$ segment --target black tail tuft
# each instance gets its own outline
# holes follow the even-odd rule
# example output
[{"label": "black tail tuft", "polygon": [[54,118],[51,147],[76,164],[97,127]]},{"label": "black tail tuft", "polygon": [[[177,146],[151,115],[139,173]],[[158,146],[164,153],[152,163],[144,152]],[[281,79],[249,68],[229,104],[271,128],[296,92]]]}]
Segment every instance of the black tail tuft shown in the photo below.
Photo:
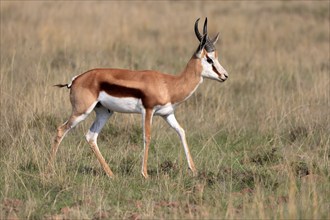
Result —
[{"label": "black tail tuft", "polygon": [[60,88],[65,87],[69,88],[72,87],[68,85],[70,84],[55,84],[57,85],[53,85]]}]

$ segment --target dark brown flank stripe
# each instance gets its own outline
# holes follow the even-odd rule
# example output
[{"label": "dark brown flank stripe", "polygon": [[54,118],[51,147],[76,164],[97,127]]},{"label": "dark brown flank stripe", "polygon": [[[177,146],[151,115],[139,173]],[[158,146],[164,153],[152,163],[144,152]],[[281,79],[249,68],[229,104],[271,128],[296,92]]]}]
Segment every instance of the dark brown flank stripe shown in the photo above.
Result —
[{"label": "dark brown flank stripe", "polygon": [[107,82],[104,82],[100,84],[100,91],[104,91],[105,92],[109,95],[119,98],[129,97],[141,99],[145,96],[144,95],[142,91],[138,89],[130,88],[118,85],[106,83]]}]

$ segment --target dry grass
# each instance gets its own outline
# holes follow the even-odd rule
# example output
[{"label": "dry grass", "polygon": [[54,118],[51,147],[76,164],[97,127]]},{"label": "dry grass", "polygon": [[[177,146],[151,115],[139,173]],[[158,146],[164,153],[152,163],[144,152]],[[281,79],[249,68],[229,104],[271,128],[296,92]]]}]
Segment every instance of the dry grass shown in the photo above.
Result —
[{"label": "dry grass", "polygon": [[[327,2],[190,2],[14,2],[1,1],[1,40],[0,99],[1,103],[0,164],[0,218],[96,219],[119,218],[292,218],[330,219],[329,133],[330,129],[329,98],[329,6]],[[197,41],[193,32],[193,24],[197,17],[209,17],[209,30],[212,34],[221,31],[221,43],[217,46],[221,55],[221,62],[230,74],[229,80],[222,84],[205,80],[197,92],[177,110],[178,121],[186,128],[188,141],[199,172],[199,177],[192,177],[188,171],[182,148],[176,135],[159,119],[155,119],[153,127],[153,139],[149,165],[151,180],[144,181],[139,173],[141,158],[141,133],[139,116],[116,114],[105,127],[99,138],[99,144],[102,152],[117,176],[113,181],[105,176],[83,137],[92,121],[93,116],[80,125],[66,137],[59,149],[55,175],[47,180],[43,176],[51,143],[57,126],[66,120],[70,111],[68,91],[55,89],[52,84],[68,82],[74,75],[95,67],[113,67],[137,69],[152,69],[172,73],[180,72],[197,46]]]}]

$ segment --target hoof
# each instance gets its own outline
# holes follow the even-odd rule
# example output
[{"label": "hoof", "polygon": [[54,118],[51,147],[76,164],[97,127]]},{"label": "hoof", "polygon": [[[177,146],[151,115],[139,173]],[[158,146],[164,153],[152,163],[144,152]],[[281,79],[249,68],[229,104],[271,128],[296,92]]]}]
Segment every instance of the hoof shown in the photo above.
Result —
[{"label": "hoof", "polygon": [[149,178],[149,176],[147,172],[143,172],[143,170],[141,173],[144,178],[147,179]]},{"label": "hoof", "polygon": [[189,168],[191,171],[193,176],[196,177],[198,174],[198,172],[195,168],[191,169],[193,168]]},{"label": "hoof", "polygon": [[111,170],[109,169],[111,168],[104,168],[104,170],[106,174],[109,178],[114,178],[115,176]]},{"label": "hoof", "polygon": [[115,177],[114,173],[113,175],[112,173],[111,175],[107,173],[106,175],[111,179],[114,179]]}]

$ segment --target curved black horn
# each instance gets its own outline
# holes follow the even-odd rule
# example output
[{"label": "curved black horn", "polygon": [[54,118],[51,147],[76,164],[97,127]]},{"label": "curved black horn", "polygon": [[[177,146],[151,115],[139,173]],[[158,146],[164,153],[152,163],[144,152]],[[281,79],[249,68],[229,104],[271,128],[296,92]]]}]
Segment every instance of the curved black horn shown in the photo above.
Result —
[{"label": "curved black horn", "polygon": [[[215,46],[214,45],[218,39],[219,35],[218,33],[216,36],[216,37],[211,40],[208,36],[206,36],[206,39],[205,48],[207,52],[211,52],[215,50]],[[201,41],[203,37],[200,33],[198,29],[198,23],[200,19],[201,18],[198,18],[195,23],[195,28],[194,28],[196,36],[200,42],[202,42]],[[203,30],[203,34],[204,36],[207,35],[207,22],[207,18],[206,16],[204,23]]]},{"label": "curved black horn", "polygon": [[207,18],[206,16],[204,23],[203,29],[203,33],[204,35],[207,34]]},{"label": "curved black horn", "polygon": [[202,40],[202,36],[199,31],[198,28],[198,23],[200,19],[201,18],[198,18],[195,23],[195,28],[194,28],[196,36],[200,42]]}]

